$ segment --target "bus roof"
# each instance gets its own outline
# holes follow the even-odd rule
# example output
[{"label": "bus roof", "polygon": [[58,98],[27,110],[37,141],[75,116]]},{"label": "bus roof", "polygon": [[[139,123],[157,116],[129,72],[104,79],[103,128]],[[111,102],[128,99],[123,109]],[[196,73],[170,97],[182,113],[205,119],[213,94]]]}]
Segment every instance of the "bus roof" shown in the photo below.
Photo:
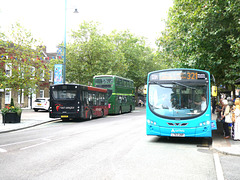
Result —
[{"label": "bus roof", "polygon": [[176,68],[174,69],[165,69],[153,71],[148,73],[149,74],[156,73],[156,72],[171,71],[176,71],[185,70],[200,71],[205,72],[209,74],[210,74],[209,71],[200,69],[185,68]]},{"label": "bus roof", "polygon": [[107,89],[104,89],[95,87],[89,86],[78,84],[57,84],[53,85],[50,86],[75,86],[87,88],[88,90],[93,91],[102,92],[107,93]]},{"label": "bus roof", "polygon": [[95,91],[107,93],[107,89],[98,88],[96,87],[88,86],[88,90],[93,91]]},{"label": "bus roof", "polygon": [[125,78],[115,75],[97,75],[92,78],[103,77],[115,77],[120,78],[126,80],[134,82],[133,81],[133,80]]}]

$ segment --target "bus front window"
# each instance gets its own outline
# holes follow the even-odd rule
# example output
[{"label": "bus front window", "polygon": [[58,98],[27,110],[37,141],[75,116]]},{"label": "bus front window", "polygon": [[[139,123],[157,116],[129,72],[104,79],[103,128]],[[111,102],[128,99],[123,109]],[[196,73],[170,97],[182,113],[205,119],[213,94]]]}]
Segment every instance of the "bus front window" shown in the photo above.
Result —
[{"label": "bus front window", "polygon": [[182,83],[173,82],[167,84],[155,83],[149,85],[149,106],[152,111],[157,115],[171,118],[186,118],[190,117],[197,116],[205,111],[207,107],[207,84],[186,83],[182,84]]},{"label": "bus front window", "polygon": [[59,99],[64,100],[64,99],[68,100],[75,99],[76,97],[77,91],[75,90],[53,90],[53,98],[57,100]]}]

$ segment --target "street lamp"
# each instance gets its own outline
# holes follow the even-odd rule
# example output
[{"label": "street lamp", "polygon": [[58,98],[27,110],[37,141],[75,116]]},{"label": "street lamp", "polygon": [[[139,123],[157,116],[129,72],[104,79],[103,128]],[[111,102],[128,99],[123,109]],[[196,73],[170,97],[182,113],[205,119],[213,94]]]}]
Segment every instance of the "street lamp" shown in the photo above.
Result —
[{"label": "street lamp", "polygon": [[[63,68],[63,84],[65,84],[66,80],[66,23],[67,9],[67,0],[65,0],[65,23],[64,38],[64,53]],[[77,9],[75,9],[74,13],[78,13]]]}]

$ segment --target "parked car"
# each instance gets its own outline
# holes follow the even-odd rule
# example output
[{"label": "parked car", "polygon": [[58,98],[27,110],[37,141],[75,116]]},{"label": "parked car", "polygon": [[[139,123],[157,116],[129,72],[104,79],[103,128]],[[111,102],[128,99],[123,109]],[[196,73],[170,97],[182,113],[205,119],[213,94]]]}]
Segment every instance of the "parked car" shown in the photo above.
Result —
[{"label": "parked car", "polygon": [[34,102],[33,104],[33,108],[36,113],[38,110],[44,110],[48,111],[49,109],[49,98],[37,98]]}]

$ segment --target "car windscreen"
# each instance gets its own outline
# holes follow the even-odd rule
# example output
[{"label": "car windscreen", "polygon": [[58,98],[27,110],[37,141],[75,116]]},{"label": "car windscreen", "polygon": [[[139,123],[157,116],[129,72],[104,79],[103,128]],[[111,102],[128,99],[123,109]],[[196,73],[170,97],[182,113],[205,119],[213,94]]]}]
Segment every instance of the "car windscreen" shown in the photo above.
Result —
[{"label": "car windscreen", "polygon": [[36,99],[35,102],[44,102],[48,100],[45,99]]}]

